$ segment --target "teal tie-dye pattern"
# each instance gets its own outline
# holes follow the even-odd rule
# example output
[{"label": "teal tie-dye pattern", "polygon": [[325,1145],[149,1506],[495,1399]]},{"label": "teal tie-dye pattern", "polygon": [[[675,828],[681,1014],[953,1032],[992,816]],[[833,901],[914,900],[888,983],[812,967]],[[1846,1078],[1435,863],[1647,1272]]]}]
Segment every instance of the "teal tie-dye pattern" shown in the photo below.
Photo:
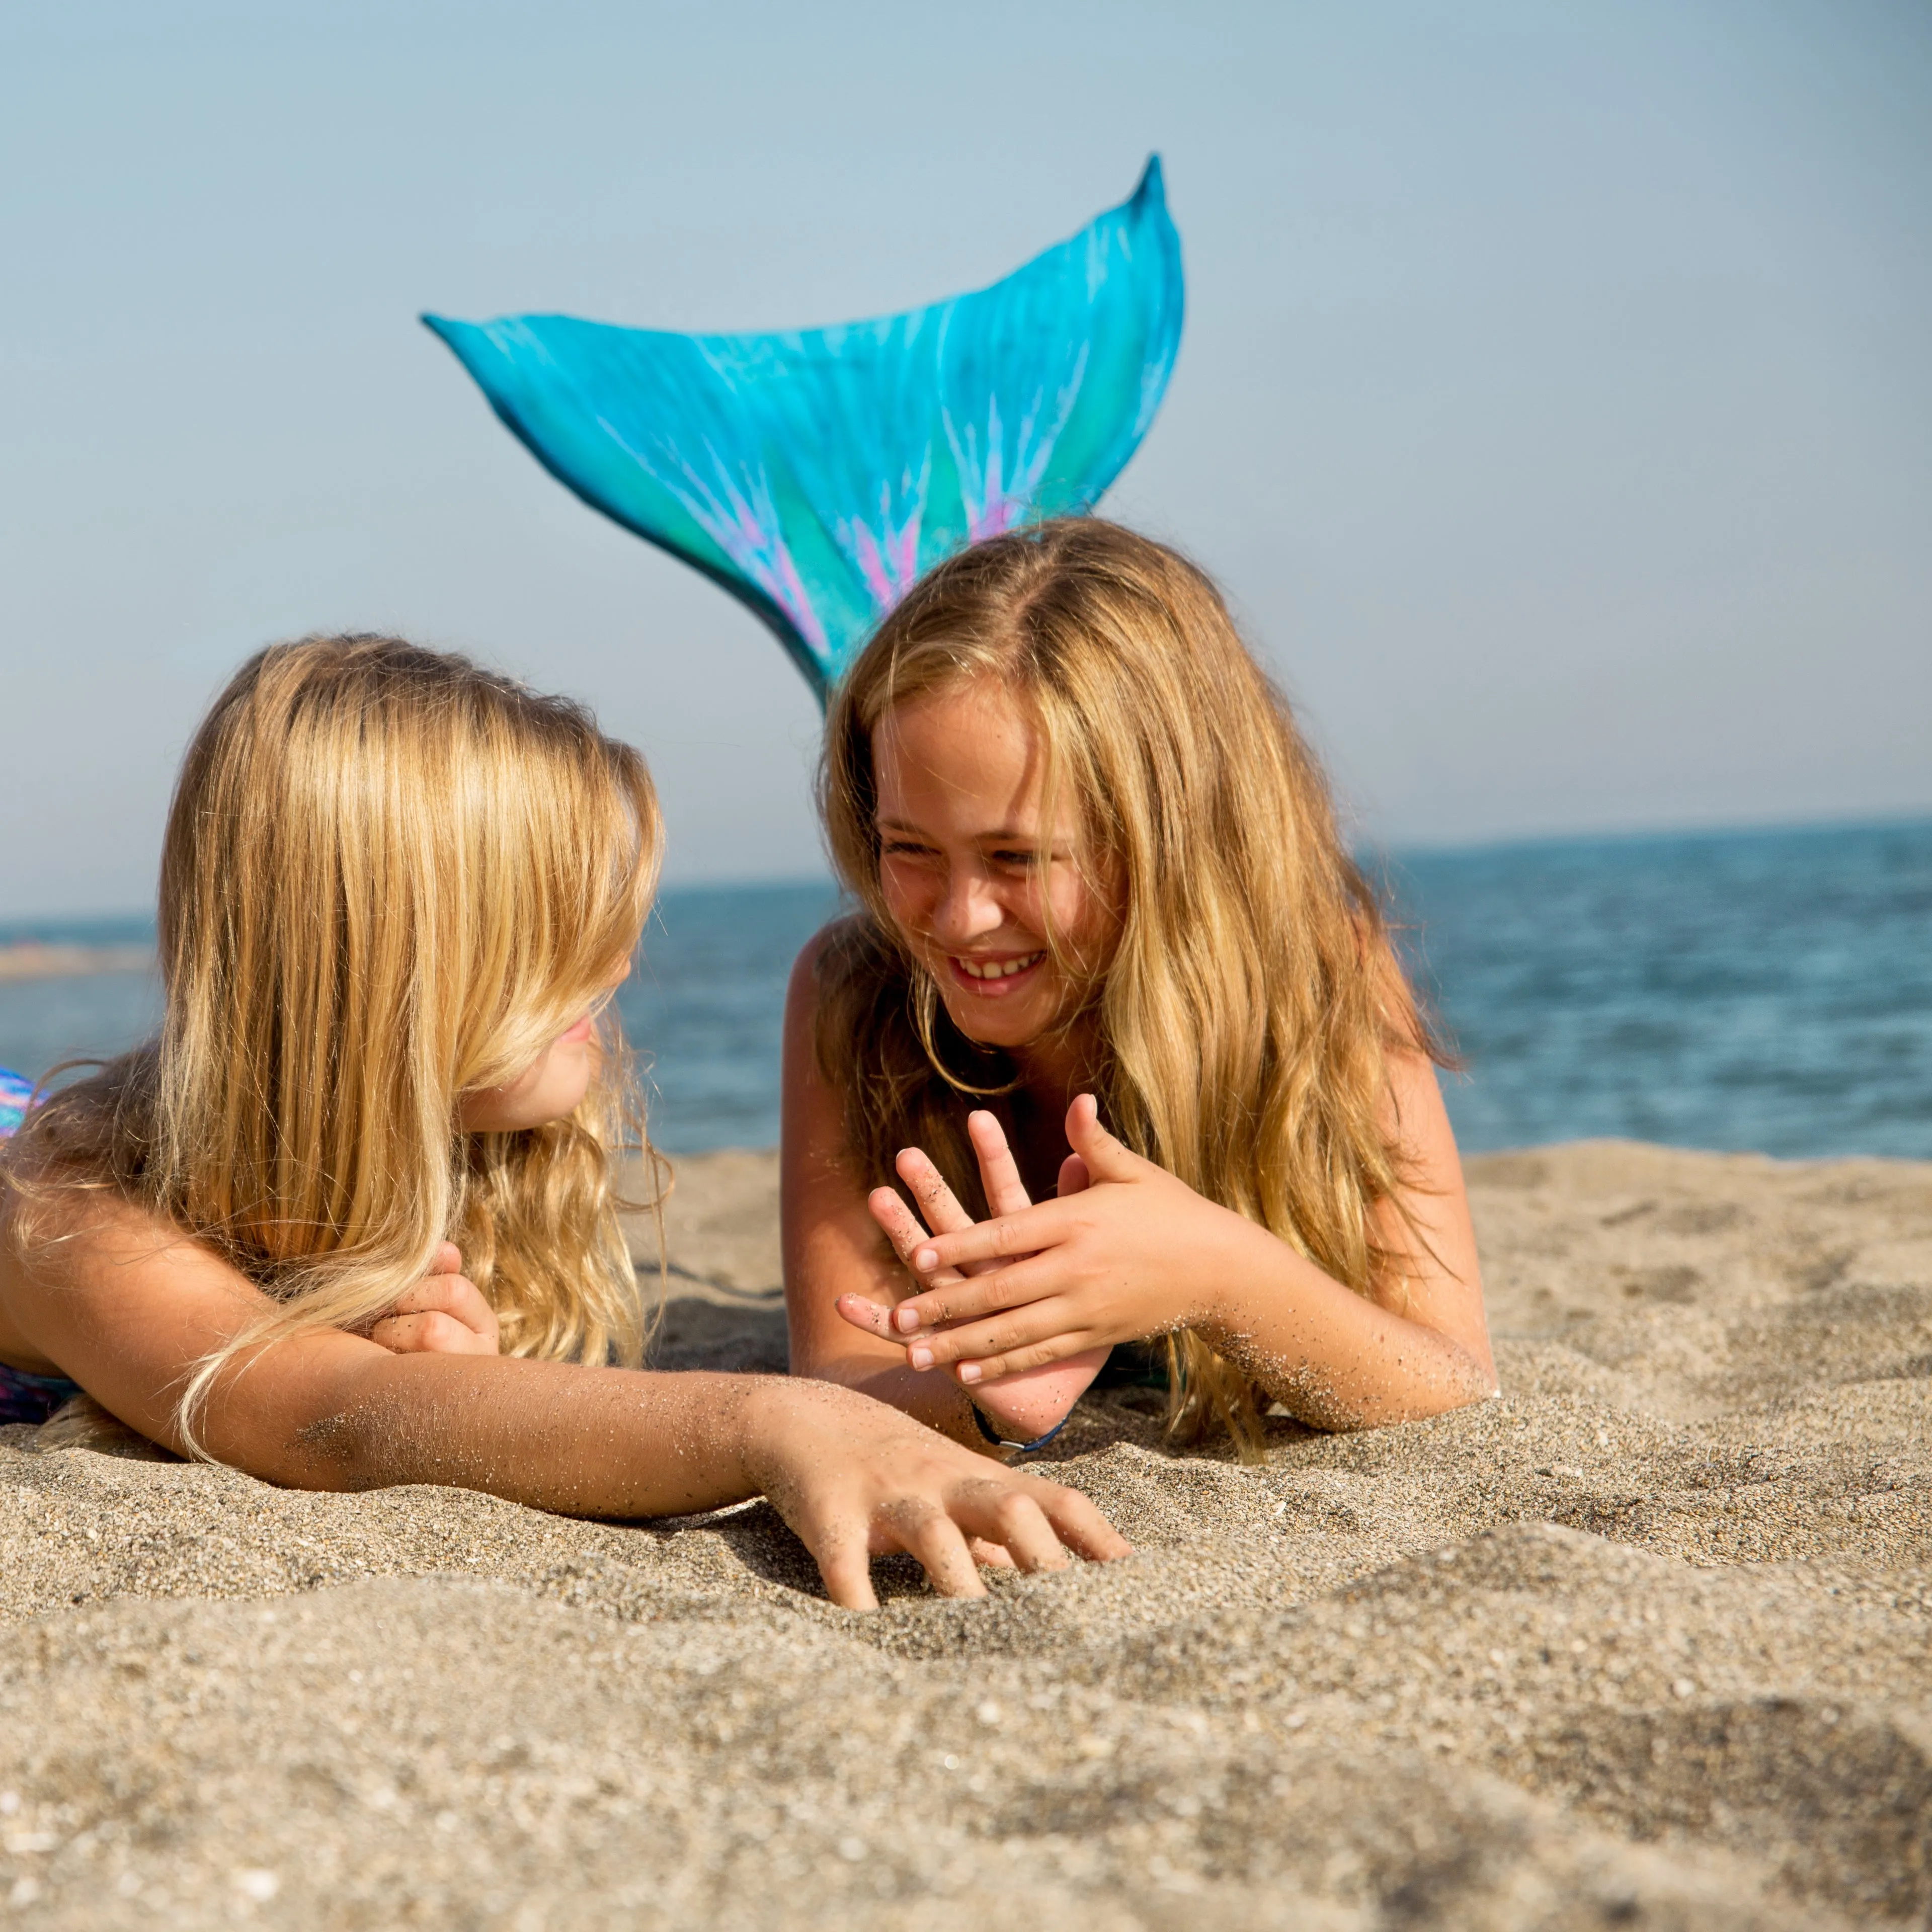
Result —
[{"label": "teal tie-dye pattern", "polygon": [[[79,1385],[63,1377],[34,1375],[0,1363],[0,1425],[18,1424],[38,1425],[81,1391]],[[32,1094],[34,1082],[23,1076],[0,1067],[0,1141],[10,1137],[20,1126]]]},{"label": "teal tie-dye pattern", "polygon": [[33,1090],[32,1081],[4,1068],[0,1068],[0,1139],[5,1139],[17,1130],[22,1119]]}]

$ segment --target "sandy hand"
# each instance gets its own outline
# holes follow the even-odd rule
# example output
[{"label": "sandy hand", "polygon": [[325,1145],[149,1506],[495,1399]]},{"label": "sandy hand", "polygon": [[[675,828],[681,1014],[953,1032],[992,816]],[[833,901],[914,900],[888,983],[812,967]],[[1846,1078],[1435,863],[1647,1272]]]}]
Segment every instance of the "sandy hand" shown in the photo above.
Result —
[{"label": "sandy hand", "polygon": [[[936,1232],[907,1258],[916,1279],[934,1285],[897,1304],[890,1318],[914,1367],[948,1367],[970,1390],[1087,1356],[1116,1342],[1161,1334],[1211,1320],[1215,1287],[1252,1268],[1254,1243],[1274,1238],[1129,1149],[1100,1124],[1094,1096],[1082,1094],[1069,1107],[1067,1136],[1089,1182],[1076,1196],[1015,1210],[962,1228]],[[1004,1262],[998,1270],[976,1274],[975,1263]]]},{"label": "sandy hand", "polygon": [[1130,1554],[1130,1546],[1085,1496],[1025,1472],[1006,1470],[884,1403],[831,1383],[776,1378],[748,1402],[743,1431],[746,1472],[812,1552],[834,1601],[850,1609],[877,1607],[869,1569],[872,1556],[902,1550],[920,1562],[934,1592],[945,1596],[985,1595],[974,1550],[995,1550],[1023,1571],[1064,1569],[1076,1555],[1104,1562]]},{"label": "sandy hand", "polygon": [[474,1284],[462,1274],[462,1256],[454,1243],[442,1243],[425,1278],[398,1298],[388,1312],[369,1329],[370,1339],[398,1354],[416,1352],[496,1355],[501,1350],[496,1313]]},{"label": "sandy hand", "polygon": [[[971,1400],[1002,1435],[1025,1440],[1044,1433],[1064,1419],[1108,1358],[1108,1348],[1099,1346],[1001,1377],[972,1379]],[[908,1148],[897,1159],[898,1171],[919,1203],[925,1225],[909,1210],[896,1190],[880,1187],[868,1198],[871,1210],[904,1264],[934,1236],[971,1228],[976,1225],[922,1150]],[[1032,1204],[1003,1131],[993,1114],[979,1110],[969,1115],[968,1127],[992,1215],[998,1218],[1020,1212]],[[891,1310],[860,1296],[848,1294],[836,1304],[842,1317],[870,1334],[909,1348],[910,1329]],[[1010,1266],[1011,1257],[970,1263],[964,1271],[946,1270],[946,1282],[928,1271],[921,1285],[929,1290]],[[1079,1192],[1089,1184],[1087,1167],[1077,1154],[1063,1162],[1058,1187],[1061,1198]],[[936,1330],[929,1322],[918,1336],[919,1346],[926,1347]],[[911,1366],[926,1366],[908,1354]]]}]

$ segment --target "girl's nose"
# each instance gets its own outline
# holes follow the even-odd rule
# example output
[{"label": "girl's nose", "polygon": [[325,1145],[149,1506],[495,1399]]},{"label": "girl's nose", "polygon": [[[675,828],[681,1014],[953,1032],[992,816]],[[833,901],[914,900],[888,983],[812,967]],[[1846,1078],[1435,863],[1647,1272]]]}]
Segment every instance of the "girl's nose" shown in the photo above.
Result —
[{"label": "girl's nose", "polygon": [[964,948],[985,934],[997,929],[1004,922],[1004,914],[982,874],[972,867],[952,869],[932,922],[934,936],[948,948]]}]

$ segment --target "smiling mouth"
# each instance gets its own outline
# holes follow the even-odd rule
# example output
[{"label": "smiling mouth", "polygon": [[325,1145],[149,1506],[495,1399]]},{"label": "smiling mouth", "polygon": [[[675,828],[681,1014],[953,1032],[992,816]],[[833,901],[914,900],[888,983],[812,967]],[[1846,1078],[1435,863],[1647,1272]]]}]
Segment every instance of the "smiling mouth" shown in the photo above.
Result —
[{"label": "smiling mouth", "polygon": [[957,956],[950,956],[951,963],[964,977],[980,982],[996,982],[1014,977],[1036,965],[1046,956],[1043,950],[1004,960],[974,960]]}]

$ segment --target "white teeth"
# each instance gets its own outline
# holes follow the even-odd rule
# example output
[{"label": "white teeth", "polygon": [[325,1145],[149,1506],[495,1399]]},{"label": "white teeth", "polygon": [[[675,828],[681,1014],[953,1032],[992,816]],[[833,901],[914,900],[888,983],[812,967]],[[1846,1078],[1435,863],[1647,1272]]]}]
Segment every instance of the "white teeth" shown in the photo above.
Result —
[{"label": "white teeth", "polygon": [[980,980],[991,980],[1012,976],[1028,968],[1043,956],[1043,952],[1036,952],[1029,956],[1004,962],[977,962],[956,956],[957,964],[968,976]]}]

